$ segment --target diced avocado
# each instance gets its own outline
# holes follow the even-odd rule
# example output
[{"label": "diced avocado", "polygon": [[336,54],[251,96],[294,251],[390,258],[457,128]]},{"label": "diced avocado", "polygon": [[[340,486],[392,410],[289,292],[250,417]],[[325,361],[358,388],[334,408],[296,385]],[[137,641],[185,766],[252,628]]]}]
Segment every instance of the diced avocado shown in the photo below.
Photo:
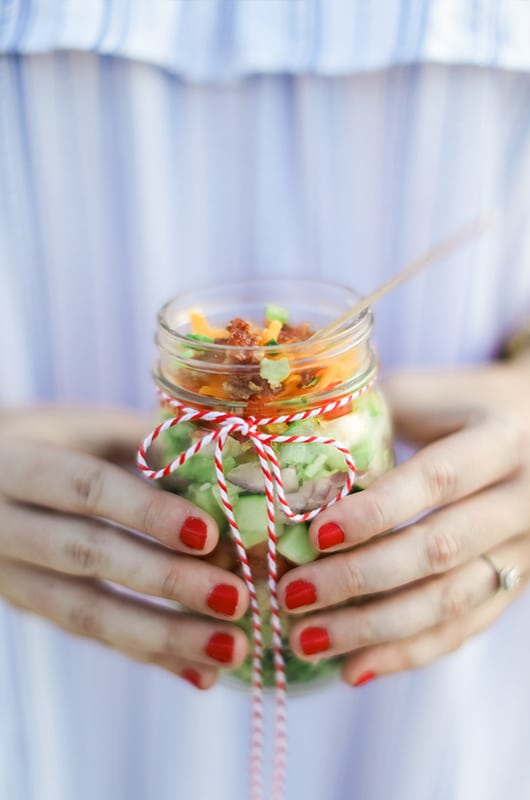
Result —
[{"label": "diced avocado", "polygon": [[206,512],[213,518],[219,527],[220,533],[226,528],[227,524],[226,518],[214,495],[212,487],[209,483],[201,485],[195,484],[191,484],[187,489],[184,496],[189,501]]},{"label": "diced avocado", "polygon": [[267,304],[265,308],[265,317],[268,323],[269,322],[276,320],[280,321],[283,324],[287,323],[289,318],[289,314],[288,310],[278,305],[274,304]]},{"label": "diced avocado", "polygon": [[298,523],[291,526],[286,527],[281,537],[278,541],[278,551],[288,560],[298,565],[308,563],[315,560],[320,553],[312,544],[309,539],[308,532],[308,525],[304,523]]},{"label": "diced avocado", "polygon": [[277,386],[281,384],[284,379],[288,377],[291,371],[288,358],[270,359],[264,357],[261,361],[260,366],[260,377],[268,382],[272,386]]},{"label": "diced avocado", "polygon": [[[238,495],[233,504],[234,514],[241,536],[243,543],[247,549],[261,542],[266,541],[268,537],[267,526],[268,521],[265,496],[256,494]],[[276,519],[276,531],[278,536],[281,534],[282,526],[278,519]]]}]

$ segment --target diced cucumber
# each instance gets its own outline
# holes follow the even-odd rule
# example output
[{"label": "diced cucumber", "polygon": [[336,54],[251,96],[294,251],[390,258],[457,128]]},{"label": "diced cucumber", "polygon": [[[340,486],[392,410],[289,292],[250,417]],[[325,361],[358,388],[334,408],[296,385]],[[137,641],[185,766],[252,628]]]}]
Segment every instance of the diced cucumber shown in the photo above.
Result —
[{"label": "diced cucumber", "polygon": [[186,489],[185,498],[206,512],[213,518],[219,527],[220,533],[227,527],[227,521],[222,509],[219,505],[213,493],[213,487],[209,484],[197,485],[199,484],[192,484]]},{"label": "diced cucumber", "polygon": [[[185,450],[191,445],[192,435],[196,429],[196,425],[191,422],[179,422],[168,429],[162,434],[166,449],[166,453],[169,452],[175,457]],[[167,418],[170,418],[171,414],[167,413]]]},{"label": "diced cucumber", "polygon": [[[201,452],[192,456],[177,470],[176,474],[180,477],[198,484],[208,483],[212,484],[216,482],[216,474],[214,462],[212,456]],[[227,472],[236,465],[235,458],[228,456],[222,460],[224,467]]]},{"label": "diced cucumber", "polygon": [[278,541],[278,551],[288,560],[298,565],[301,565],[315,560],[320,553],[312,544],[309,539],[308,532],[308,525],[304,523],[298,523],[291,526],[286,527],[281,537]]},{"label": "diced cucumber", "polygon": [[346,471],[347,467],[345,457],[334,445],[323,445],[326,452],[326,465],[330,471],[334,472],[337,471]]},{"label": "diced cucumber", "polygon": [[375,454],[375,445],[378,443],[368,439],[364,439],[350,449],[354,459],[357,470],[363,471],[368,469]]},{"label": "diced cucumber", "polygon": [[299,443],[295,442],[282,445],[279,454],[279,461],[281,466],[299,466],[306,467],[314,461],[317,455],[322,454],[324,446],[319,444]]},{"label": "diced cucumber", "polygon": [[317,434],[318,426],[314,418],[310,419],[299,420],[289,424],[286,431],[286,435],[294,435],[309,436]]},{"label": "diced cucumber", "polygon": [[[265,495],[249,494],[247,495],[239,495],[233,503],[234,514],[240,533],[243,543],[247,549],[255,545],[267,540],[268,535],[267,530],[267,524],[268,520],[267,513]],[[276,530],[278,537],[281,533],[283,527],[277,517],[276,522]]]},{"label": "diced cucumber", "polygon": [[303,472],[305,478],[310,479],[314,478],[325,470],[322,469],[327,462],[327,457],[325,453],[320,453],[313,461],[313,462],[304,467]]},{"label": "diced cucumber", "polygon": [[[237,502],[238,498],[241,491],[240,488],[235,486],[236,485],[227,484],[228,495],[230,502],[233,507]],[[212,486],[212,494],[220,510],[224,513],[224,509],[219,488],[216,482],[216,484]]]},{"label": "diced cucumber", "polygon": [[382,396],[379,392],[372,389],[366,392],[354,401],[354,412],[366,412],[373,416],[381,416],[386,414],[386,407]]}]

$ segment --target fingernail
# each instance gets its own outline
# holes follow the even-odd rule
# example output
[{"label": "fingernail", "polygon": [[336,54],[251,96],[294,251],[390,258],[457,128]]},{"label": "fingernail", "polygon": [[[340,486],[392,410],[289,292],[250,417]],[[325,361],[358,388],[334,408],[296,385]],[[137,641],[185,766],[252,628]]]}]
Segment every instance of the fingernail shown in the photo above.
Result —
[{"label": "fingernail", "polygon": [[357,678],[358,679],[354,682],[354,686],[357,687],[362,685],[370,681],[376,677],[376,673],[372,671],[367,671]]},{"label": "fingernail", "polygon": [[238,604],[239,596],[237,588],[231,585],[225,584],[219,584],[212,590],[207,599],[207,604],[209,608],[218,613],[231,616],[235,613]]},{"label": "fingernail", "polygon": [[330,640],[329,635],[326,629],[322,627],[308,627],[301,632],[300,637],[300,645],[305,655],[312,655],[327,650],[330,646]]},{"label": "fingernail", "polygon": [[190,683],[197,688],[200,689],[202,688],[201,681],[201,677],[199,673],[194,669],[188,668],[181,673],[181,677]]},{"label": "fingernail", "polygon": [[344,542],[345,536],[343,529],[336,522],[328,522],[321,526],[318,533],[318,539],[319,549],[324,550],[336,546]]},{"label": "fingernail", "polygon": [[292,610],[303,606],[312,604],[316,602],[316,589],[313,583],[305,580],[299,579],[288,584],[285,591],[285,603],[288,609]]},{"label": "fingernail", "polygon": [[190,548],[197,550],[203,550],[207,537],[207,524],[203,519],[191,516],[186,518],[180,530],[180,538],[183,544]]},{"label": "fingernail", "polygon": [[222,633],[215,633],[210,638],[205,649],[206,654],[211,658],[222,663],[228,663],[232,661],[234,648],[234,639],[230,634]]}]

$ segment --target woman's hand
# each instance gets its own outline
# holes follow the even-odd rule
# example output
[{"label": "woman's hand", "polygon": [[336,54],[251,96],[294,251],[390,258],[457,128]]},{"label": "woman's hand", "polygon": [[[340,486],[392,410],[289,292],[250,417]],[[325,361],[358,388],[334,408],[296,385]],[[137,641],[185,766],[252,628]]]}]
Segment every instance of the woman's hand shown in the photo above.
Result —
[{"label": "woman's hand", "polygon": [[[459,647],[467,638],[491,625],[524,587],[530,574],[530,361],[446,373],[401,373],[387,382],[386,391],[399,437],[421,447],[410,459],[374,482],[366,491],[351,495],[316,517],[309,532],[315,546],[332,555],[284,575],[278,589],[284,607],[292,613],[312,612],[294,624],[290,641],[297,656],[311,660],[346,653],[342,677],[355,686],[379,675],[422,666]],[[522,579],[516,591],[498,591],[498,574],[481,555],[488,554],[497,569],[515,567]],[[360,597],[365,599],[361,605],[342,605]]]},{"label": "woman's hand", "polygon": [[[35,613],[70,632],[101,642],[139,661],[156,664],[182,676],[204,689],[214,684],[218,666],[238,666],[244,659],[247,649],[246,636],[228,621],[241,618],[248,604],[248,591],[241,579],[196,557],[212,552],[219,536],[213,519],[187,501],[148,484],[117,464],[128,461],[132,465],[137,446],[149,427],[145,420],[129,412],[84,410],[34,409],[0,413],[0,595],[13,605]],[[148,599],[145,595],[175,601],[195,611],[217,618],[217,622],[184,614]]]}]

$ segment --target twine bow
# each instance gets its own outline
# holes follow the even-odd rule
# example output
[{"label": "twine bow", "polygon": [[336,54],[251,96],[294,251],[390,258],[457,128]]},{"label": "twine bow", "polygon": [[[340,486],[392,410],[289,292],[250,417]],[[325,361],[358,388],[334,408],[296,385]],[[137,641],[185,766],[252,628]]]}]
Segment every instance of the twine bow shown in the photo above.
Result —
[{"label": "twine bow", "polygon": [[[253,632],[252,683],[252,713],[250,759],[250,778],[251,800],[263,800],[263,735],[262,626],[254,582],[248,558],[237,524],[227,488],[222,459],[224,446],[229,436],[236,434],[251,441],[257,454],[265,484],[268,537],[268,579],[275,676],[275,733],[271,796],[272,800],[282,800],[287,766],[287,730],[285,665],[282,651],[280,610],[277,595],[277,541],[275,519],[275,500],[279,505],[284,515],[294,522],[306,522],[348,494],[354,485],[356,469],[353,458],[348,448],[333,438],[314,435],[285,435],[266,433],[261,429],[265,426],[300,421],[328,414],[348,405],[371,387],[372,381],[351,394],[317,408],[292,414],[265,418],[241,417],[224,412],[199,410],[186,406],[161,391],[162,402],[174,410],[175,415],[157,426],[144,440],[139,448],[137,458],[138,467],[147,478],[154,480],[169,476],[193,456],[215,442],[214,464],[221,500],[237,550],[243,574],[249,593]],[[332,500],[313,510],[303,513],[293,513],[287,502],[279,463],[272,443],[277,444],[298,443],[333,445],[344,456],[347,469],[344,486]],[[146,452],[159,435],[174,426],[189,421],[215,423],[218,427],[205,434],[171,462],[159,470],[150,469],[146,460]]]}]

